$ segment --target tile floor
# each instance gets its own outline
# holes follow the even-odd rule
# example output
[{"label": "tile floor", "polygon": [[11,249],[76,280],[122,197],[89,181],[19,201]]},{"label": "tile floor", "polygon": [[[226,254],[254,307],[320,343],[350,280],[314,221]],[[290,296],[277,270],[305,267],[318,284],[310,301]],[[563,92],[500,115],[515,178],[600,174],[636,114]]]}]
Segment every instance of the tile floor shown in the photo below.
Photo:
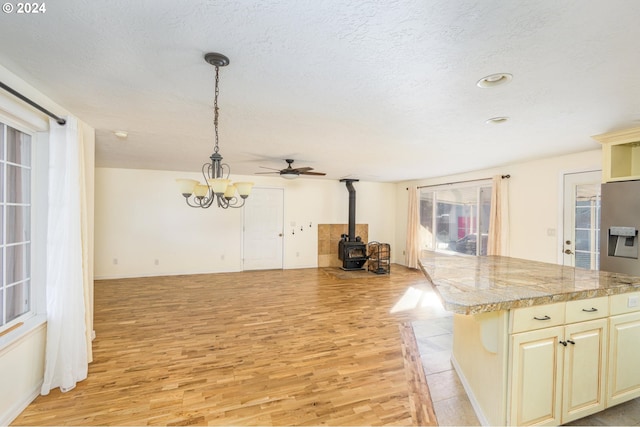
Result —
[{"label": "tile floor", "polygon": [[[450,361],[452,346],[452,315],[443,309],[439,302],[422,305],[421,320],[412,322],[417,343],[438,422],[440,426],[475,426],[480,425],[464,389]],[[609,426],[640,426],[640,398],[639,398],[572,422],[566,425]],[[437,297],[426,295],[422,300],[437,301]]]}]

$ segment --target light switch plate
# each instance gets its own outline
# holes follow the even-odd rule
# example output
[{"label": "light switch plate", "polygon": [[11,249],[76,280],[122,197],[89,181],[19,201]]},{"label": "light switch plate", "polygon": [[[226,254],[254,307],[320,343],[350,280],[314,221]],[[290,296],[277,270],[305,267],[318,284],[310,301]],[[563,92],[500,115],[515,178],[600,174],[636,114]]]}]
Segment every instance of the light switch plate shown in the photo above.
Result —
[{"label": "light switch plate", "polygon": [[628,308],[637,307],[640,303],[640,298],[637,296],[630,296],[628,299]]}]

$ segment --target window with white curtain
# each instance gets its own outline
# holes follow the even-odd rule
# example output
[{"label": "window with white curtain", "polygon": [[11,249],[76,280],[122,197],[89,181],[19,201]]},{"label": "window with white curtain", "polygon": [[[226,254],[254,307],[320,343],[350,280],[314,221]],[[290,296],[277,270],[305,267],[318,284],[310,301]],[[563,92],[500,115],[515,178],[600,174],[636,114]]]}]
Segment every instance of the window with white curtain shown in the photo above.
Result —
[{"label": "window with white curtain", "polygon": [[491,180],[476,182],[472,185],[450,185],[434,187],[425,187],[420,189],[420,240],[422,249],[441,252],[460,253],[470,255],[487,255],[487,247],[492,187]]},{"label": "window with white curtain", "polygon": [[31,310],[31,177],[32,147],[31,136],[0,122],[0,220],[1,226],[0,235],[0,329],[17,321]]}]

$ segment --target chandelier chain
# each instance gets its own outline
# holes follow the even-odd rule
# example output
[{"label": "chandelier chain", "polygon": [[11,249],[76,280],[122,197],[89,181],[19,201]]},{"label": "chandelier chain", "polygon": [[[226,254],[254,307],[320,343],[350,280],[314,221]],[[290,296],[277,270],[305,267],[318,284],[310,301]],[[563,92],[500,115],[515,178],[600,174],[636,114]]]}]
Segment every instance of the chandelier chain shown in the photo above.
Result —
[{"label": "chandelier chain", "polygon": [[219,149],[218,144],[219,137],[218,132],[218,123],[219,111],[218,106],[219,84],[219,66],[215,65],[215,83],[214,106],[214,122],[215,142],[214,153],[218,153]]}]

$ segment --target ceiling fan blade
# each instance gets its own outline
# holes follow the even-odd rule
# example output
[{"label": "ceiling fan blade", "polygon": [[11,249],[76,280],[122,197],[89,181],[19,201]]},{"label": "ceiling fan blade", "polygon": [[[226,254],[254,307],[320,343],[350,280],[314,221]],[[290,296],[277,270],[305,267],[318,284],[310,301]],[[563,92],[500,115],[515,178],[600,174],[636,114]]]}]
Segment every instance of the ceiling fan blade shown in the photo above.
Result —
[{"label": "ceiling fan blade", "polygon": [[259,166],[264,169],[269,169],[275,172],[257,172],[254,174],[274,174],[278,173],[282,176],[288,178],[294,177],[300,175],[324,176],[327,174],[320,172],[310,172],[314,169],[311,167],[302,167],[296,168],[292,167],[294,160],[292,159],[285,159],[288,165],[285,169],[277,169],[263,166]]}]

